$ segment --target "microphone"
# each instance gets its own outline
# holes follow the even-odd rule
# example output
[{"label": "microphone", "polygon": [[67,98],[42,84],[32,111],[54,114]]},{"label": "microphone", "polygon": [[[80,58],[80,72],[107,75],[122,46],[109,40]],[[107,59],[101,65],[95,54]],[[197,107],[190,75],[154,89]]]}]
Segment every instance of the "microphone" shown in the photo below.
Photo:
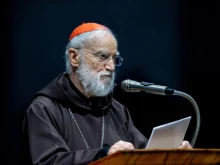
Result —
[{"label": "microphone", "polygon": [[122,89],[127,92],[139,92],[143,91],[149,93],[161,95],[172,95],[174,92],[174,90],[166,86],[156,85],[152,84],[154,83],[143,82],[139,82],[132,80],[128,79],[123,81],[122,80],[121,87]]},{"label": "microphone", "polygon": [[193,147],[197,138],[200,127],[200,123],[201,121],[200,116],[200,112],[197,104],[193,98],[189,95],[185,93],[180,91],[174,90],[166,86],[156,85],[152,84],[154,83],[143,82],[139,82],[128,79],[123,81],[122,80],[121,87],[122,89],[127,92],[139,92],[143,91],[149,93],[163,95],[175,95],[183,97],[189,100],[193,106],[194,110],[195,110],[196,120],[196,125],[195,129],[191,142],[191,146]]}]

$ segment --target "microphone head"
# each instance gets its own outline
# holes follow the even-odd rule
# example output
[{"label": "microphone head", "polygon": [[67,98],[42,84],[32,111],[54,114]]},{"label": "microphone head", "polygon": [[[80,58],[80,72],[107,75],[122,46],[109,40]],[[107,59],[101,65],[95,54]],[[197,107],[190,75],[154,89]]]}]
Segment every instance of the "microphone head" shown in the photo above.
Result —
[{"label": "microphone head", "polygon": [[122,90],[127,91],[127,88],[129,80],[123,80],[121,84],[121,86]]},{"label": "microphone head", "polygon": [[127,79],[127,80],[122,81],[121,86],[122,89],[127,92],[141,92],[143,91],[149,93],[162,95],[166,95],[170,94],[169,95],[174,93],[174,90],[167,87],[168,86],[155,85],[152,83],[142,82],[142,83],[135,81]]},{"label": "microphone head", "polygon": [[122,81],[121,86],[122,90],[124,90],[126,92],[140,92],[141,90],[135,87],[138,86],[144,86],[142,84],[136,81],[132,81],[134,80],[127,79],[127,80]]}]

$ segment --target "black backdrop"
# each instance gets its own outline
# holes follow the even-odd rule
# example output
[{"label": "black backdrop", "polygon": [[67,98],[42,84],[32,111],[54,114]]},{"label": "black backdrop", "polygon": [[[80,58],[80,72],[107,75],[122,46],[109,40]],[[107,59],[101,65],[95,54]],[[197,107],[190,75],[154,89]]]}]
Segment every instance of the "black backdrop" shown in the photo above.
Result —
[{"label": "black backdrop", "polygon": [[109,1],[97,0],[68,0],[64,1],[52,0],[37,1],[31,0],[23,0],[17,1],[9,0],[2,6],[3,26],[6,30],[1,30],[2,41],[2,52],[1,69],[7,69],[2,74],[2,90],[6,92],[1,100],[5,106],[2,112],[3,127],[6,126],[6,132],[2,131],[2,137],[6,137],[7,141],[2,141],[6,149],[0,151],[4,154],[7,152],[8,164],[19,164],[20,150],[21,146],[20,141],[21,129],[23,116],[33,94],[42,88],[65,69],[65,65],[63,57],[68,38],[73,29],[83,22],[96,22],[106,25],[115,33],[119,43],[119,50],[124,59],[123,65],[117,69],[117,76],[114,97],[129,109],[135,125],[149,139],[152,127],[188,116],[193,116],[185,139],[191,141],[195,125],[195,115],[193,107],[188,100],[175,96],[150,95],[146,93],[125,93],[120,88],[120,83],[125,79],[152,82],[159,85],[166,85],[177,90],[187,93],[193,97],[199,106],[201,117],[201,128],[195,146],[197,148],[220,148],[219,123],[218,110],[220,110],[218,100],[219,87],[218,89],[220,71],[217,56],[220,52],[217,48],[217,35],[219,31],[217,10],[218,6],[217,1],[181,0],[113,0]]}]

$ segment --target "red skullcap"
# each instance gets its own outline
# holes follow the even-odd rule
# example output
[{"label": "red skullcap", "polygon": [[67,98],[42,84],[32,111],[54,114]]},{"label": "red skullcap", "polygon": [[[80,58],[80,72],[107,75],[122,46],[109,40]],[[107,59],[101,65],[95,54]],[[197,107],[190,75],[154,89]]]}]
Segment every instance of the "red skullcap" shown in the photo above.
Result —
[{"label": "red skullcap", "polygon": [[106,30],[108,30],[108,28],[100,24],[94,23],[84,23],[82,24],[73,30],[69,38],[69,41],[74,37],[86,32],[88,32],[101,29]]}]

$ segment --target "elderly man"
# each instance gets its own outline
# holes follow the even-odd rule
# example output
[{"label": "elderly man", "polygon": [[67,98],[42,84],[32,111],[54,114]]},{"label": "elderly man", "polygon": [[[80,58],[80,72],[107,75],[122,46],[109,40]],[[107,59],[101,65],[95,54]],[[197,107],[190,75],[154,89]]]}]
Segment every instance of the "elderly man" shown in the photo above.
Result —
[{"label": "elderly man", "polygon": [[[125,106],[116,101],[112,96],[112,92],[114,87],[115,71],[115,66],[120,66],[123,60],[118,51],[116,39],[110,29],[102,25],[95,23],[84,23],[74,29],[69,38],[69,42],[65,52],[67,72],[61,74],[48,85],[40,91],[35,94],[25,116],[23,130],[25,157],[29,164],[43,164],[64,165],[87,164],[91,162],[120,150],[137,149],[145,148],[148,141],[134,125],[128,111]],[[192,148],[186,140],[179,148]]]}]

